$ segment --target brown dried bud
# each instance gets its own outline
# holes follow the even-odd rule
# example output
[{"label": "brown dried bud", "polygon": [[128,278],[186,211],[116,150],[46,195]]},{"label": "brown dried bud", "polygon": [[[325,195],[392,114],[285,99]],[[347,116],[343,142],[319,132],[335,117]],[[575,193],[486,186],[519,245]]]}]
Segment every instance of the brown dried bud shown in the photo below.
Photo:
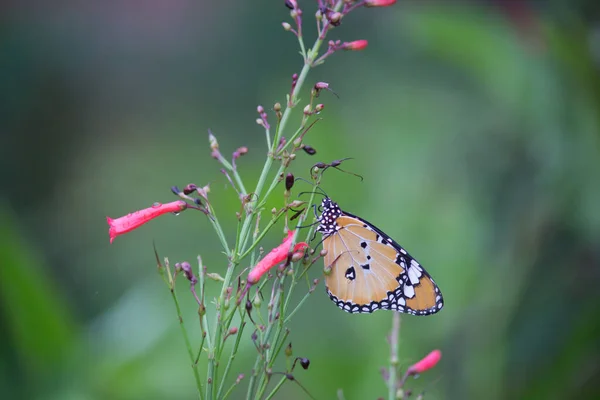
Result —
[{"label": "brown dried bud", "polygon": [[285,0],[285,6],[291,10],[297,8],[297,1],[295,0]]},{"label": "brown dried bud", "polygon": [[300,363],[304,370],[308,369],[310,364],[310,360],[307,358],[300,358]]},{"label": "brown dried bud", "polygon": [[197,190],[197,185],[193,184],[189,184],[184,187],[183,192],[186,195],[188,195],[192,193]]},{"label": "brown dried bud", "polygon": [[224,278],[217,273],[207,273],[206,276],[211,279],[215,281],[224,282]]},{"label": "brown dried bud", "polygon": [[286,176],[285,181],[285,189],[289,191],[293,187],[295,180],[295,178],[293,174],[292,173],[288,173]]},{"label": "brown dried bud", "polygon": [[303,259],[304,255],[302,252],[297,252],[292,255],[291,259],[293,262],[297,262]]},{"label": "brown dried bud", "polygon": [[316,154],[316,150],[311,146],[309,145],[305,145],[304,144],[303,149],[307,154],[312,155]]},{"label": "brown dried bud", "polygon": [[275,112],[280,112],[282,108],[281,104],[278,102],[274,104],[273,108]]},{"label": "brown dried bud", "polygon": [[287,357],[291,357],[292,355],[292,344],[291,341],[285,349],[285,354]]},{"label": "brown dried bud", "polygon": [[343,15],[339,12],[332,12],[334,13],[330,13],[328,17],[330,21],[333,26],[338,26],[341,24],[341,20]]},{"label": "brown dried bud", "polygon": [[290,208],[298,208],[306,203],[305,201],[297,200],[293,200],[289,205]]},{"label": "brown dried bud", "polygon": [[248,153],[248,148],[244,146],[242,146],[235,150],[233,154],[233,158],[234,160]]},{"label": "brown dried bud", "polygon": [[218,151],[219,147],[219,145],[215,136],[209,130],[209,140],[210,146],[213,151]]}]

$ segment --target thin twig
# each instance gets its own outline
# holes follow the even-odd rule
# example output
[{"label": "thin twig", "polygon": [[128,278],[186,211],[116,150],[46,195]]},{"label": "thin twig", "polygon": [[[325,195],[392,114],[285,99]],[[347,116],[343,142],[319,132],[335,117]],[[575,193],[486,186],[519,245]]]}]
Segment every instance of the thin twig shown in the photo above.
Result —
[{"label": "thin twig", "polygon": [[388,378],[387,382],[388,390],[388,400],[396,400],[398,388],[397,382],[398,356],[398,346],[401,321],[400,313],[396,312],[393,312],[392,317],[392,326],[389,338],[390,348],[390,363],[388,371]]}]

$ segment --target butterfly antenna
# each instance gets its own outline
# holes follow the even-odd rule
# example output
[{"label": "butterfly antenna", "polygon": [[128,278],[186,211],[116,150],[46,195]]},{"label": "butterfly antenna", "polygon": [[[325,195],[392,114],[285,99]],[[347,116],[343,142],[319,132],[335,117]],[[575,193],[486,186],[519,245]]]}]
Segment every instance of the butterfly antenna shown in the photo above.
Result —
[{"label": "butterfly antenna", "polygon": [[318,221],[317,221],[313,223],[312,224],[300,226],[296,226],[297,229],[309,228],[313,226],[318,224],[320,222]]},{"label": "butterfly antenna", "polygon": [[318,218],[319,216],[317,210],[317,206],[318,205],[314,204],[312,206],[315,218]]},{"label": "butterfly antenna", "polygon": [[328,197],[326,193],[321,189],[318,187],[315,188],[320,190],[308,191],[304,191],[299,193],[298,196],[304,195],[307,194],[316,194],[321,195],[325,197]]},{"label": "butterfly antenna", "polygon": [[360,178],[361,182],[364,181],[364,177],[358,174],[354,173],[353,172],[344,170],[338,167],[332,167],[342,172],[347,173],[351,175],[353,175],[359,178]]}]

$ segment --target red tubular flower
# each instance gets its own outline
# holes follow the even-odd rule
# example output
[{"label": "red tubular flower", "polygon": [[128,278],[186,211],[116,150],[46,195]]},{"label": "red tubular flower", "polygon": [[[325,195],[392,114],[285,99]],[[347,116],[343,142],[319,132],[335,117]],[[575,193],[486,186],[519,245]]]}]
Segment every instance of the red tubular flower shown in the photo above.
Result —
[{"label": "red tubular flower", "polygon": [[419,374],[428,370],[436,366],[439,361],[440,361],[441,357],[441,351],[436,349],[431,352],[426,356],[422,359],[408,368],[407,373],[409,375],[414,375]]},{"label": "red tubular flower", "polygon": [[124,234],[137,228],[155,218],[166,213],[177,213],[186,209],[187,205],[185,201],[181,200],[177,200],[166,204],[155,203],[152,207],[146,208],[116,219],[113,219],[107,216],[107,221],[110,227],[109,229],[110,243],[119,235]]},{"label": "red tubular flower", "polygon": [[367,0],[365,3],[365,7],[385,7],[393,5],[396,3],[396,0]]},{"label": "red tubular flower", "polygon": [[344,50],[358,51],[362,50],[366,48],[368,44],[368,40],[355,40],[357,41],[347,42],[343,43],[341,47]]},{"label": "red tubular flower", "polygon": [[[257,283],[264,274],[271,268],[287,259],[290,249],[295,231],[291,230],[288,231],[288,235],[280,245],[272,250],[261,260],[258,263],[250,272],[247,280],[250,285]],[[308,247],[308,244],[304,242],[300,242],[295,244],[294,248],[292,250],[293,253],[301,253],[302,250]]]}]

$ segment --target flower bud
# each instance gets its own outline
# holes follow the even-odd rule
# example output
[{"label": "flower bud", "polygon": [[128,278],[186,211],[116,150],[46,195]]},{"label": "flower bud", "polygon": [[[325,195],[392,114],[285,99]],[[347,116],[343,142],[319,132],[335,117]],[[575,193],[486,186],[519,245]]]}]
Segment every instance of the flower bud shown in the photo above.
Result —
[{"label": "flower bud", "polygon": [[207,273],[206,276],[211,279],[215,281],[224,282],[224,278],[217,273]]},{"label": "flower bud", "polygon": [[186,195],[188,195],[192,193],[197,190],[197,185],[193,184],[189,184],[184,187],[183,192]]},{"label": "flower bud", "polygon": [[396,3],[396,0],[366,0],[365,3],[365,7],[385,7],[393,5]]},{"label": "flower bud", "polygon": [[366,40],[355,40],[357,41],[347,42],[343,43],[341,47],[344,50],[359,51],[365,49],[368,45],[368,41]]},{"label": "flower bud", "polygon": [[311,146],[309,145],[305,145],[304,144],[303,149],[307,154],[312,155],[316,154],[316,150]]},{"label": "flower bud", "polygon": [[308,369],[310,364],[310,360],[307,358],[300,358],[300,363],[304,370]]},{"label": "flower bud", "polygon": [[428,370],[434,367],[438,363],[441,358],[441,351],[436,349],[431,352],[426,356],[422,359],[408,368],[406,373],[410,375],[414,375],[419,374]]},{"label": "flower bud", "polygon": [[339,12],[334,12],[329,15],[329,19],[332,25],[334,26],[338,26],[341,24],[341,20],[343,15]]},{"label": "flower bud", "polygon": [[259,308],[261,306],[262,302],[262,300],[259,294],[257,293],[254,297],[252,302],[253,306]]},{"label": "flower bud", "polygon": [[297,200],[293,200],[289,205],[290,208],[298,208],[306,203],[305,201]]},{"label": "flower bud", "polygon": [[219,145],[215,136],[209,130],[209,141],[211,149],[211,150],[216,151],[219,149]]},{"label": "flower bud", "polygon": [[288,173],[286,176],[285,181],[285,189],[289,191],[293,187],[295,180],[294,176],[292,173]]},{"label": "flower bud", "polygon": [[285,31],[290,31],[291,29],[291,25],[289,23],[285,22],[283,22],[282,25]]}]

